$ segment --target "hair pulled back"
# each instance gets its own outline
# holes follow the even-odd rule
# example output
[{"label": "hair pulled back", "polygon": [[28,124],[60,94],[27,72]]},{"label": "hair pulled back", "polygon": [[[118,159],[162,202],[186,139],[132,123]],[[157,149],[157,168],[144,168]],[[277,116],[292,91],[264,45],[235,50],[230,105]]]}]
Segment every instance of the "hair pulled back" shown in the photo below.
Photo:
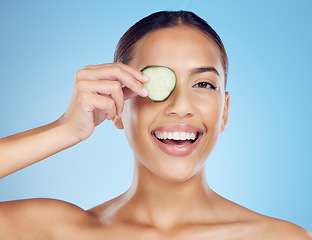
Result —
[{"label": "hair pulled back", "polygon": [[227,82],[228,68],[228,60],[226,52],[223,44],[219,36],[207,22],[192,12],[186,11],[161,11],[152,14],[142,19],[129,28],[127,32],[122,36],[117,45],[114,56],[114,62],[121,62],[125,64],[129,63],[132,59],[132,53],[135,43],[147,34],[147,33],[164,28],[168,28],[178,26],[185,25],[197,28],[201,31],[206,35],[215,43],[219,50],[225,77],[225,86]]}]

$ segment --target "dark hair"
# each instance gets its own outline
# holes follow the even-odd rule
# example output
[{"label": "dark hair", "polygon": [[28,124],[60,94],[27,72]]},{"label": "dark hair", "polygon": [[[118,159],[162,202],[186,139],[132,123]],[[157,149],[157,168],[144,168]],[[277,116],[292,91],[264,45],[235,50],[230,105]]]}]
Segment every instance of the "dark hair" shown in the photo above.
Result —
[{"label": "dark hair", "polygon": [[223,44],[219,36],[212,28],[208,23],[198,16],[192,12],[186,11],[161,11],[152,14],[142,19],[129,28],[127,32],[122,36],[117,45],[114,56],[114,62],[121,62],[125,64],[129,63],[132,58],[132,51],[135,43],[143,37],[149,32],[164,28],[168,28],[176,26],[187,25],[196,28],[200,30],[210,38],[215,43],[219,50],[224,71],[225,77],[225,87],[227,82],[228,66],[228,60],[226,52]]}]

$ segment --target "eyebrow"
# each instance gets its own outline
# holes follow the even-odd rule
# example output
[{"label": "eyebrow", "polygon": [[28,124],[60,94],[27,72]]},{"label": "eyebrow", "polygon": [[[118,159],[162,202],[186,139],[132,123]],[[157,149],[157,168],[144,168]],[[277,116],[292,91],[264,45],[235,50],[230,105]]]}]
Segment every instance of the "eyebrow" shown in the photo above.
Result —
[{"label": "eyebrow", "polygon": [[195,68],[191,71],[191,75],[193,75],[206,72],[213,72],[217,74],[219,76],[220,76],[219,72],[216,69],[216,68],[209,66],[205,67]]},{"label": "eyebrow", "polygon": [[[192,75],[193,75],[206,72],[213,72],[217,74],[219,76],[220,76],[219,72],[214,67],[210,66],[206,66],[204,67],[196,68],[192,69],[191,74]],[[140,70],[142,71],[147,68],[152,67],[156,67],[161,65],[148,65],[146,66],[142,69]]]}]

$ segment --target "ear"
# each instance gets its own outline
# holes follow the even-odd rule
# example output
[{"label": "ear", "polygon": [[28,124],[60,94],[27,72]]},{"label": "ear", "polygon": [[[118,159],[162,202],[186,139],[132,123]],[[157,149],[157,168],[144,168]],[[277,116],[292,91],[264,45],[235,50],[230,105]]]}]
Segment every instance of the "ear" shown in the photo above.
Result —
[{"label": "ear", "polygon": [[123,118],[119,117],[116,116],[114,120],[115,127],[118,129],[124,129],[124,128],[123,124],[122,119]]},{"label": "ear", "polygon": [[229,92],[225,92],[225,100],[223,112],[222,119],[221,128],[221,132],[223,132],[224,131],[228,121],[229,106],[230,104],[230,94]]}]

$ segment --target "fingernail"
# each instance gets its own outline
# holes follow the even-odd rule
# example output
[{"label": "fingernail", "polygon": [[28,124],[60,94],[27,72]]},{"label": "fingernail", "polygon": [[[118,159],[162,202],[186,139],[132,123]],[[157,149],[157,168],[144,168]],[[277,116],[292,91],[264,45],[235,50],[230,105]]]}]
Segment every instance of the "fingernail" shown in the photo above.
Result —
[{"label": "fingernail", "polygon": [[145,88],[144,87],[142,91],[145,96],[149,95],[148,94],[148,90]]}]

